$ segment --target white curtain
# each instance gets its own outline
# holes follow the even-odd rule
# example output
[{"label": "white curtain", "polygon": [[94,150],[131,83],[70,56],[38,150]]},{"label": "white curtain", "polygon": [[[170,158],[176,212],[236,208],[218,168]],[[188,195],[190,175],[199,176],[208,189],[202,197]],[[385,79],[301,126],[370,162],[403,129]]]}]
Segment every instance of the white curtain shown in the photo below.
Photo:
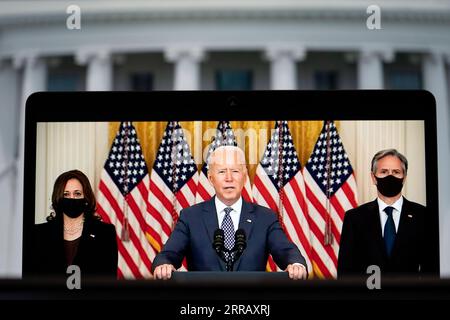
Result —
[{"label": "white curtain", "polygon": [[340,134],[347,152],[349,156],[355,172],[358,189],[358,200],[360,204],[370,201],[376,198],[376,188],[372,183],[370,175],[371,168],[370,167],[372,158],[375,153],[383,149],[394,148],[406,156],[409,163],[407,179],[403,192],[406,198],[412,201],[426,205],[425,162],[425,154],[424,125],[424,121],[341,121]]},{"label": "white curtain", "polygon": [[36,205],[35,218],[36,223],[44,222],[50,212],[51,198],[54,183],[57,177],[63,172],[74,169],[78,169],[86,174],[95,192],[99,181],[99,177],[108,153],[108,122],[91,123],[80,123],[38,123],[37,129],[36,180],[36,196],[35,201]]}]

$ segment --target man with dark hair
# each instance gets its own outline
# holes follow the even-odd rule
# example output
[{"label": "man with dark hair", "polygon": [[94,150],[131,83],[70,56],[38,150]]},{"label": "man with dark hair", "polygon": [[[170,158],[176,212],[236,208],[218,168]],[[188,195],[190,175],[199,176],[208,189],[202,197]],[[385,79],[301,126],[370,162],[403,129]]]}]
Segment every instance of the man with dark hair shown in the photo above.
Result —
[{"label": "man with dark hair", "polygon": [[377,152],[372,159],[371,168],[371,175],[373,183],[377,189],[378,199],[350,210],[345,214],[341,236],[340,247],[338,258],[338,277],[349,275],[367,275],[367,267],[373,265],[379,266],[382,274],[394,274],[417,275],[424,271],[426,243],[425,230],[426,208],[419,204],[407,200],[402,194],[402,189],[407,176],[408,164],[406,157],[393,148]]}]

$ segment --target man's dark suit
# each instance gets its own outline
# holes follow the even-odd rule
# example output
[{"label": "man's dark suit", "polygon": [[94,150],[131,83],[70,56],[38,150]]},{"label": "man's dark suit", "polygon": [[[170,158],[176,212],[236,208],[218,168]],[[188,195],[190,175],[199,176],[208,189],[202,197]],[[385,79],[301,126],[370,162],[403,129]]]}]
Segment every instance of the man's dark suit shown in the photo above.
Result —
[{"label": "man's dark suit", "polygon": [[376,265],[380,267],[382,274],[418,274],[423,271],[426,264],[425,214],[426,208],[419,204],[404,199],[399,224],[391,257],[387,256],[383,237],[378,204],[377,200],[364,204],[357,208],[349,210],[345,215],[341,236],[338,263],[338,276],[349,275],[367,275],[367,266]]},{"label": "man's dark suit", "polygon": [[[182,260],[186,257],[189,271],[226,271],[226,266],[216,253],[212,246],[214,231],[219,228],[214,198],[212,199],[182,210],[175,228],[163,249],[156,257],[153,264],[153,268],[163,264],[171,264],[177,269],[181,266]],[[274,260],[283,271],[288,264],[300,263],[306,266],[305,260],[294,243],[289,241],[279,223],[276,215],[273,211],[261,206],[243,201],[239,225],[245,232],[247,240],[247,246],[242,255],[236,262],[233,271],[264,271],[269,253],[273,256]]]},{"label": "man's dark suit", "polygon": [[[77,251],[72,264],[80,267],[82,276],[100,275],[115,278],[117,277],[117,266],[118,256],[116,234],[114,226],[110,224],[104,223],[94,218],[90,218],[85,221],[82,234]],[[63,231],[63,227],[61,219],[56,219],[45,223],[34,226],[33,245],[33,251],[29,266],[24,266],[24,275],[43,275],[62,276],[67,277],[66,269],[67,265],[64,247]]]}]

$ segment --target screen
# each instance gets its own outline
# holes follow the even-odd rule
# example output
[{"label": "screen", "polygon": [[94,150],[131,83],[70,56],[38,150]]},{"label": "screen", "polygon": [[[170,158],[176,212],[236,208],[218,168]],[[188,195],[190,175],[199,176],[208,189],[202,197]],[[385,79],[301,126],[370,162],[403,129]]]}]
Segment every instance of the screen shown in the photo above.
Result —
[{"label": "screen", "polygon": [[[117,231],[119,278],[130,279],[151,278],[152,261],[170,235],[182,209],[211,198],[215,192],[206,176],[206,163],[210,150],[220,145],[236,145],[244,151],[248,170],[248,177],[242,193],[244,199],[268,207],[274,211],[289,239],[295,243],[307,261],[310,278],[336,279],[336,268],[343,219],[346,211],[375,199],[377,193],[370,174],[372,158],[377,151],[394,148],[405,155],[409,162],[407,178],[403,190],[405,198],[428,207],[429,223],[426,230],[431,240],[430,257],[432,268],[439,273],[439,251],[435,111],[433,96],[423,91],[265,91],[261,92],[179,92],[121,93],[37,93],[27,101],[23,262],[26,269],[32,244],[29,236],[32,225],[44,223],[52,211],[51,198],[55,179],[66,170],[78,169],[87,175],[97,199],[97,213],[105,221],[114,225]],[[269,257],[267,271],[277,271],[277,264]]]}]

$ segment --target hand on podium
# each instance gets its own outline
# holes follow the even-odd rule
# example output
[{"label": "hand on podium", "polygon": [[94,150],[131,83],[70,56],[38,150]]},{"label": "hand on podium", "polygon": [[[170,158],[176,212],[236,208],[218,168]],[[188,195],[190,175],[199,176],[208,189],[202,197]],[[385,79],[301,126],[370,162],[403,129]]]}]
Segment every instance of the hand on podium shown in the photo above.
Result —
[{"label": "hand on podium", "polygon": [[[208,178],[215,191],[215,196],[210,199],[182,209],[174,229],[161,250],[155,257],[152,267],[156,279],[166,279],[170,278],[172,271],[181,267],[184,258],[186,258],[188,271],[225,271],[229,272],[242,271],[265,271],[269,253],[273,257],[276,264],[286,271],[291,279],[301,279],[307,277],[307,267],[306,260],[302,255],[297,246],[288,238],[278,220],[278,216],[274,211],[243,199],[242,192],[248,178],[244,151],[237,146],[223,145],[214,150],[208,157]],[[305,270],[301,269],[297,264],[303,265]]]},{"label": "hand on podium", "polygon": [[175,267],[171,264],[162,264],[164,265],[157,266],[154,271],[154,278],[157,279],[167,280],[171,278],[173,270],[174,271],[175,271]]},{"label": "hand on podium", "polygon": [[308,274],[306,269],[303,265],[298,263],[293,263],[295,264],[289,264],[285,270],[287,272],[288,272],[290,278],[294,280],[305,279],[307,279]]}]

